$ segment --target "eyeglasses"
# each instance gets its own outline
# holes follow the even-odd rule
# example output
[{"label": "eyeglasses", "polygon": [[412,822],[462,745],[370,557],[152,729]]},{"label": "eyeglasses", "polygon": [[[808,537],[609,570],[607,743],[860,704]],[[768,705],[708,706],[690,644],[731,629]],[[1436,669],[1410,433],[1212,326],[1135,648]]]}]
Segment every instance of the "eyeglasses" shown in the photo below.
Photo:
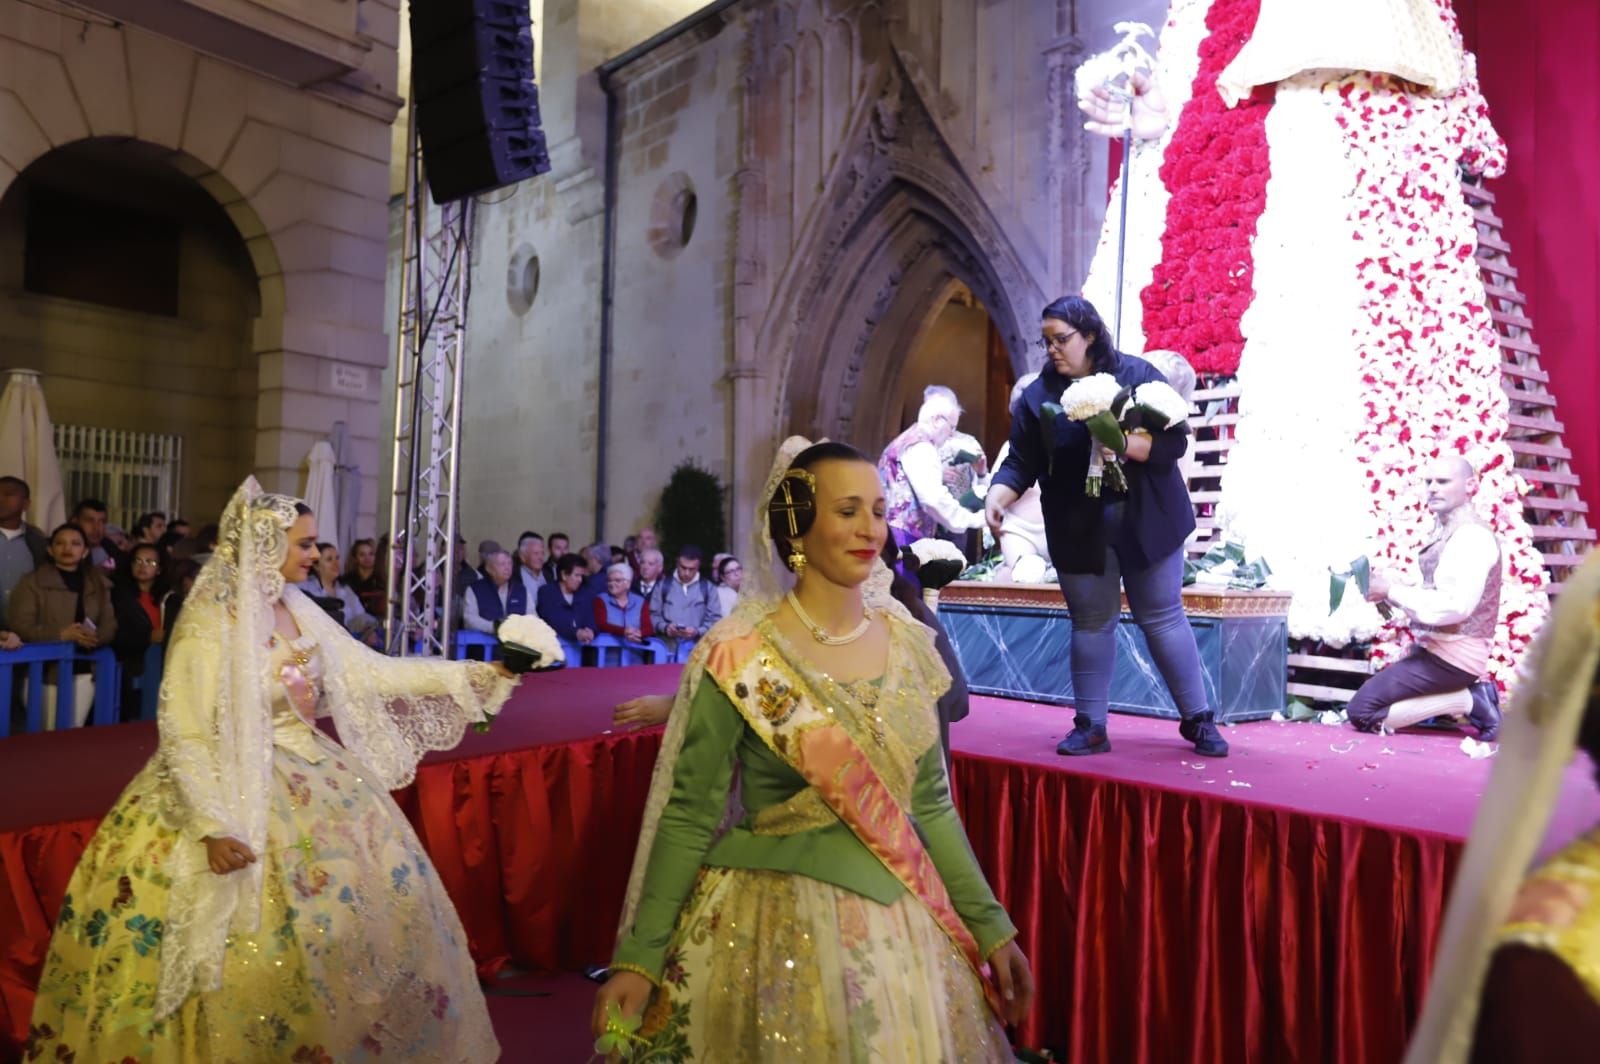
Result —
[{"label": "eyeglasses", "polygon": [[140,567],[147,567],[158,568],[160,564],[159,560],[153,559],[135,559],[133,565]]},{"label": "eyeglasses", "polygon": [[1048,351],[1053,348],[1064,349],[1072,338],[1081,334],[1075,330],[1066,333],[1039,339],[1033,342],[1033,346],[1042,351]]}]

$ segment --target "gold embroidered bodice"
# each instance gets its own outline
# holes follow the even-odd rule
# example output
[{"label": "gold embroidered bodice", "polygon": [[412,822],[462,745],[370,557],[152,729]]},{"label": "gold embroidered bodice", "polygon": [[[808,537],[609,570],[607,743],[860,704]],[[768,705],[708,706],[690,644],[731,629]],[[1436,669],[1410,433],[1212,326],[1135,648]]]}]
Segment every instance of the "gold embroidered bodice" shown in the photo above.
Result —
[{"label": "gold embroidered bodice", "polygon": [[1556,956],[1572,970],[1596,1002],[1600,1004],[1600,829],[1595,829],[1571,843],[1525,881],[1499,934],[1499,944],[1515,944],[1545,951]]},{"label": "gold embroidered bodice", "polygon": [[302,717],[282,678],[285,666],[297,668],[317,695],[320,714],[323,673],[321,656],[314,638],[306,635],[291,641],[275,635],[270,646],[270,673],[272,688],[272,724],[274,745],[294,753],[309,762],[318,764],[325,755],[314,734],[314,725]]},{"label": "gold embroidered bodice", "polygon": [[[832,717],[843,726],[901,806],[909,806],[919,758],[939,736],[933,707],[942,691],[933,689],[940,682],[949,683],[943,674],[930,676],[900,633],[893,637],[883,676],[840,682],[808,665],[806,660],[768,620],[759,628],[767,644],[761,652],[771,664],[774,682],[780,685],[799,679]],[[757,835],[786,835],[826,825],[838,819],[816,790],[808,785],[786,800],[756,812],[750,826]]]}]

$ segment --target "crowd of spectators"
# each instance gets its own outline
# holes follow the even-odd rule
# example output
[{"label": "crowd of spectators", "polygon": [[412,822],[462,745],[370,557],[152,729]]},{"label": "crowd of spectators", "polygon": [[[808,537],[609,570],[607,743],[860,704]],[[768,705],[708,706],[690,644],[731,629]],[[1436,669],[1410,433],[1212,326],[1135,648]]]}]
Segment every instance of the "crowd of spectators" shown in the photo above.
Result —
[{"label": "crowd of spectators", "polygon": [[[139,515],[131,534],[109,522],[107,504],[91,497],[77,501],[67,522],[47,533],[23,520],[31,499],[31,486],[16,476],[0,476],[0,649],[13,650],[34,643],[70,643],[85,651],[113,649],[121,677],[120,706],[125,717],[136,715],[149,651],[163,645],[199,569],[216,544],[216,525],[207,525],[195,533],[183,519],[156,512]],[[90,663],[81,660],[73,665],[73,721],[55,721],[56,694],[61,680],[53,666],[45,674],[45,726],[81,724],[90,711],[94,694]]]},{"label": "crowd of spectators", "polygon": [[[216,544],[218,525],[194,527],[179,517],[158,512],[142,513],[127,531],[110,522],[107,504],[91,497],[77,501],[67,522],[47,532],[25,522],[31,494],[28,483],[14,476],[0,476],[0,651],[35,643],[71,643],[88,652],[110,647],[119,665],[122,719],[134,719],[141,711],[140,691],[179,615],[185,597]],[[722,553],[707,562],[699,546],[678,548],[669,574],[655,531],[646,527],[617,546],[595,541],[574,552],[567,533],[523,531],[512,552],[493,539],[479,542],[476,567],[468,561],[466,539],[456,539],[453,610],[458,630],[492,634],[500,621],[513,614],[538,614],[577,655],[579,663],[593,663],[596,641],[637,651],[629,660],[684,661],[697,640],[735,605],[743,576],[739,559]],[[383,648],[391,564],[390,537],[357,539],[343,558],[337,544],[319,543],[320,561],[300,588],[370,647]],[[83,723],[94,695],[89,662],[74,664],[74,725]],[[45,727],[54,726],[55,692],[60,681],[51,668],[46,674]]]},{"label": "crowd of spectators", "polygon": [[704,557],[700,548],[691,544],[678,549],[672,574],[664,576],[664,559],[655,532],[647,527],[617,546],[595,541],[574,552],[568,534],[523,531],[512,554],[494,540],[479,543],[479,567],[472,568],[465,557],[465,540],[458,541],[458,575],[455,591],[460,603],[461,628],[491,635],[500,621],[515,613],[535,613],[553,628],[558,637],[582,654],[600,636],[610,636],[640,653],[640,660],[684,660],[698,638],[733,607],[743,573],[737,558],[720,554],[710,572],[702,573]]}]

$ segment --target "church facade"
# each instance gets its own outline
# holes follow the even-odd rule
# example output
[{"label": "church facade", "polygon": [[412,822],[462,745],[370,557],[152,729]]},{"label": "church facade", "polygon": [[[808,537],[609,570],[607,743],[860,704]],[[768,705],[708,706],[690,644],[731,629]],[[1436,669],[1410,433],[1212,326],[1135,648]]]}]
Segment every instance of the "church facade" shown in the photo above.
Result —
[{"label": "church facade", "polygon": [[[555,172],[484,201],[478,209],[464,402],[463,529],[507,534],[532,522],[616,540],[645,522],[674,464],[693,459],[731,487],[733,542],[742,538],[774,445],[790,432],[845,440],[873,452],[898,432],[926,382],[953,383],[969,411],[965,423],[1004,421],[1004,390],[1036,361],[1029,346],[1044,302],[1080,286],[1104,216],[1106,149],[1082,131],[1071,82],[1076,63],[1112,40],[1111,23],[1130,6],[1025,0],[745,0],[715,4],[593,72],[560,69],[572,48],[557,20],[542,24],[542,86]],[[983,309],[989,334],[962,366],[929,341],[951,303]]]}]

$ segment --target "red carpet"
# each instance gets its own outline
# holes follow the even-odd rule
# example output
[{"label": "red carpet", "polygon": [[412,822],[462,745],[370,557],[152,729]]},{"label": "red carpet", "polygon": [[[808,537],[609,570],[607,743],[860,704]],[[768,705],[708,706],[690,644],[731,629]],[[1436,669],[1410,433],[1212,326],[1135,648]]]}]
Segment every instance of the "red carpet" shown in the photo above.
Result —
[{"label": "red carpet", "polygon": [[[1042,999],[1020,1036],[1074,1061],[1385,1061],[1397,1059],[1420,1004],[1451,875],[1491,763],[1467,759],[1447,733],[1376,737],[1314,725],[1254,724],[1229,730],[1234,756],[1213,762],[1196,757],[1169,722],[1114,716],[1112,755],[1070,760],[1053,754],[1071,711],[979,697],[969,720],[954,727],[956,796],[980,860],[1018,923],[1038,977]],[[529,679],[493,729],[425,762],[414,786],[399,794],[462,914],[480,970],[573,971],[608,955],[659,733],[610,734],[610,706],[635,694],[673,689],[676,667],[562,671]],[[34,980],[68,875],[100,816],[155,746],[151,726],[121,726],[0,740],[0,1059],[25,1034]],[[495,982],[491,1006],[509,1060],[585,1060],[591,984],[564,977],[554,998],[516,996],[546,985],[531,975]],[[1569,837],[1600,818],[1600,800],[1584,765],[1571,768],[1552,839]]]},{"label": "red carpet", "polygon": [[592,1059],[594,1038],[587,1029],[597,985],[580,974],[568,973],[553,975],[520,975],[494,980],[485,986],[489,1013],[506,1064],[584,1064]]}]

